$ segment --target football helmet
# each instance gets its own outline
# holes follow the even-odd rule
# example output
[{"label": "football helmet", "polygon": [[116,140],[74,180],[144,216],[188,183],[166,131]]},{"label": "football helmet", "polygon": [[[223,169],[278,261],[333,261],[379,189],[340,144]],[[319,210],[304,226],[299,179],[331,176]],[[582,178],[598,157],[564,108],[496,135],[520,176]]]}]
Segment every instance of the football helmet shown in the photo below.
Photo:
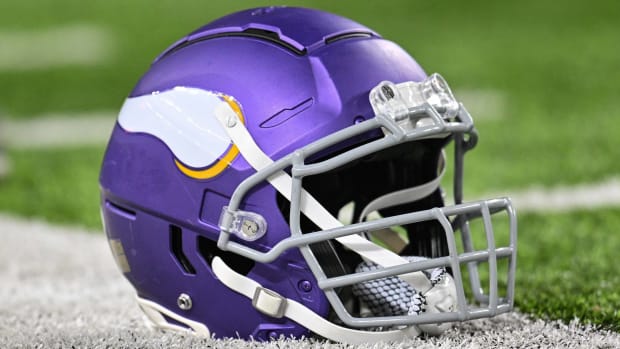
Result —
[{"label": "football helmet", "polygon": [[[100,177],[102,219],[112,253],[121,271],[137,291],[137,301],[149,320],[158,327],[185,330],[209,336],[265,340],[282,336],[298,338],[315,334],[338,342],[356,343],[397,340],[425,333],[439,334],[454,322],[492,316],[512,310],[516,263],[516,215],[508,198],[462,202],[463,158],[478,140],[471,117],[439,74],[428,75],[401,47],[355,21],[322,11],[301,8],[269,7],[242,11],[217,19],[182,38],[158,56],[125,101],[105,152]],[[447,205],[440,183],[446,167],[446,147],[454,150],[453,187],[454,203]],[[499,221],[505,230],[494,229]]]}]

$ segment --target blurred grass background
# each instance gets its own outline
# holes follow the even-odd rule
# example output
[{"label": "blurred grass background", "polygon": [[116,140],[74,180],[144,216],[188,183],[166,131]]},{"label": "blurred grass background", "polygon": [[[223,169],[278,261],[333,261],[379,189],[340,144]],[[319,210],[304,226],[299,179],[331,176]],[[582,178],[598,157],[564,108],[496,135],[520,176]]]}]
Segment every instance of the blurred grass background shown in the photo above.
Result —
[{"label": "blurred grass background", "polygon": [[[481,137],[477,149],[467,156],[466,197],[479,197],[488,192],[509,194],[535,185],[551,187],[600,181],[620,175],[619,88],[620,70],[620,1],[535,1],[504,2],[470,1],[466,2],[398,1],[366,2],[305,1],[272,2],[260,1],[212,2],[202,1],[113,1],[41,0],[3,3],[0,7],[0,32],[34,32],[74,25],[92,25],[108,32],[112,39],[106,60],[95,65],[66,65],[34,69],[0,69],[0,118],[14,120],[41,117],[48,113],[65,114],[117,109],[157,53],[182,36],[206,22],[236,10],[268,4],[300,5],[335,12],[363,23],[406,48],[428,72],[440,72],[458,93],[492,97],[494,108],[489,112],[484,101],[477,101],[474,116]],[[525,312],[538,316],[571,320],[575,317],[616,330],[620,329],[620,280],[615,260],[620,248],[620,207],[610,207],[603,210],[560,213],[521,213],[519,217],[519,257],[516,305]],[[6,150],[13,168],[9,176],[0,180],[0,211],[99,229],[97,176],[105,144],[92,146],[39,149],[19,149],[8,146]],[[80,54],[81,46],[69,47],[65,55]],[[0,35],[0,57],[4,48]]]}]

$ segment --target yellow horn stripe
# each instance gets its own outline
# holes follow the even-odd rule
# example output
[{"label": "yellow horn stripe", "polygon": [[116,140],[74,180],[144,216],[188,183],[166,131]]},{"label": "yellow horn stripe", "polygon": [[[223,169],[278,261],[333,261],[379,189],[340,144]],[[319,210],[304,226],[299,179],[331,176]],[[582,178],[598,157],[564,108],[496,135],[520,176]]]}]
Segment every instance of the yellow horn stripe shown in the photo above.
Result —
[{"label": "yellow horn stripe", "polygon": [[[220,159],[213,165],[205,169],[199,170],[194,170],[187,167],[175,158],[175,164],[179,170],[189,177],[196,179],[207,179],[212,178],[223,172],[239,153],[237,146],[233,144],[221,159]],[[231,96],[221,95],[221,96],[239,117],[243,124],[245,121],[240,106]]]},{"label": "yellow horn stripe", "polygon": [[178,168],[186,175],[193,178],[198,179],[208,179],[214,177],[219,174],[228,167],[228,166],[236,157],[240,153],[236,145],[232,145],[225,155],[219,160],[215,164],[208,168],[203,170],[194,170],[187,167],[175,159],[175,163]]}]

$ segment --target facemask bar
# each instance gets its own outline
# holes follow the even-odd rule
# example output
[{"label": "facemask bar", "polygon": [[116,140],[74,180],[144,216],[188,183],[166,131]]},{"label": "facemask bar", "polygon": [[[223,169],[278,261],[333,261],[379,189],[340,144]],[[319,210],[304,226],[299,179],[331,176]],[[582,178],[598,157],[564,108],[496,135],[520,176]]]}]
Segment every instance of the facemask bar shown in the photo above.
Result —
[{"label": "facemask bar", "polygon": [[[371,222],[354,224],[341,229],[351,233],[356,233],[387,228],[391,226],[408,224],[432,220],[439,221],[446,233],[449,252],[448,256],[434,258],[413,263],[336,277],[327,278],[320,268],[313,270],[318,263],[311,263],[312,270],[321,276],[318,283],[320,288],[324,290],[335,311],[342,321],[351,327],[377,327],[460,321],[489,317],[510,311],[513,307],[516,258],[516,216],[509,199],[502,198],[473,202],[459,205],[437,208],[380,219]],[[457,287],[457,303],[460,308],[453,312],[414,315],[371,317],[356,318],[348,313],[335,291],[336,288],[347,286],[366,281],[441,267],[451,267],[456,285],[463,285],[460,264],[474,265],[482,262],[489,262],[490,291],[488,295],[482,295],[480,302],[487,307],[469,308],[463,287]],[[483,250],[473,250],[470,234],[462,232],[464,240],[468,241],[463,253],[458,253],[452,225],[449,220],[450,216],[462,216],[469,220],[479,217],[483,219],[487,248]],[[510,245],[503,247],[496,247],[491,219],[491,215],[505,210],[509,216],[510,236]],[[509,271],[506,298],[499,298],[497,260],[503,258],[509,259]],[[308,245],[300,248],[306,258],[314,258]],[[335,229],[328,232],[336,236],[341,234]],[[474,275],[470,273],[470,281],[474,283]],[[476,279],[477,285],[480,286],[480,280]]]},{"label": "facemask bar", "polygon": [[[452,134],[458,142],[456,146],[455,199],[460,201],[462,196],[459,182],[462,178],[462,158],[468,147],[475,143],[476,137],[471,117],[460,102],[455,117],[447,119],[437,111],[442,108],[426,103],[405,110],[399,105],[395,113],[385,110],[374,118],[347,128],[316,141],[274,162],[267,164],[239,185],[231,198],[229,206],[224,208],[220,222],[221,231],[217,246],[259,262],[267,263],[273,261],[289,248],[299,248],[336,312],[347,325],[355,327],[367,327],[446,322],[492,316],[510,310],[513,304],[516,251],[516,215],[508,199],[498,199],[438,208],[323,230],[302,235],[299,224],[301,211],[303,177],[330,171],[351,161],[404,142],[434,137],[444,137]],[[327,278],[310,249],[309,244],[397,225],[410,224],[429,220],[437,220],[445,230],[450,252],[448,256],[383,268],[374,271],[336,277]],[[459,309],[455,312],[400,316],[356,318],[347,313],[334,288],[367,280],[399,275],[441,266],[452,267],[456,284]],[[239,206],[243,198],[252,188],[276,177],[285,169],[290,167],[292,177],[290,220],[291,236],[279,242],[269,252],[262,252],[230,240],[231,229],[234,225]],[[304,164],[305,159],[337,143],[378,128],[384,131],[385,137],[369,142],[323,161],[311,164]],[[510,223],[510,243],[508,247],[496,248],[490,214],[506,210]],[[487,250],[474,251],[467,223],[472,217],[482,217],[487,243]],[[470,281],[478,301],[489,304],[487,308],[468,309],[460,271],[460,263],[466,263],[470,271]],[[508,290],[506,299],[498,299],[496,258],[509,258]],[[488,262],[490,270],[490,291],[488,296],[482,293],[476,267],[479,262]],[[465,253],[459,255],[454,237],[454,226],[461,229]],[[469,136],[470,143],[463,141],[465,134]],[[452,223],[448,217],[455,217]]]}]

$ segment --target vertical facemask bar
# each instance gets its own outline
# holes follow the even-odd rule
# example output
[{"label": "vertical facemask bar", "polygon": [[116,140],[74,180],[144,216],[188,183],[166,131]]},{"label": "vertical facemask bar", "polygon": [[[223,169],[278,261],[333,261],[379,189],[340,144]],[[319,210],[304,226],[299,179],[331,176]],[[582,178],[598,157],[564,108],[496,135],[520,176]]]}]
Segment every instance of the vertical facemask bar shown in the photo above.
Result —
[{"label": "vertical facemask bar", "polygon": [[[457,248],[453,229],[449,220],[440,209],[433,209],[436,219],[442,226],[446,235],[446,240],[448,244],[448,249],[454,281],[459,285],[463,285],[463,282],[460,267],[459,253]],[[468,308],[467,301],[463,287],[456,287],[457,299],[457,305],[458,309],[457,311],[460,321],[466,319]]]},{"label": "vertical facemask bar", "polygon": [[[303,234],[301,230],[301,206],[300,208],[302,197],[302,176],[292,176],[292,184],[290,204],[289,217],[291,236],[302,236]],[[327,277],[318,263],[307,263],[313,273],[317,278],[317,280],[322,280]],[[311,249],[309,243],[308,245],[300,246],[299,248],[302,255],[306,260],[316,260],[316,259]],[[300,153],[298,153],[293,155],[292,162],[293,167],[296,166],[302,165],[304,161]]]},{"label": "vertical facemask bar", "polygon": [[[468,262],[467,265],[471,288],[473,293],[474,298],[480,303],[484,303],[488,302],[488,297],[484,293],[480,283],[480,279],[478,271],[478,262]],[[456,217],[459,222],[459,228],[461,232],[462,241],[465,252],[473,252],[474,250],[473,243],[471,237],[471,233],[469,225],[469,221],[463,217]]]},{"label": "vertical facemask bar", "polygon": [[[476,130],[472,129],[467,135],[470,137],[466,140],[465,133],[459,132],[453,134],[455,147],[454,174],[454,201],[456,205],[461,204],[463,200],[464,164],[464,157],[466,152],[474,148],[477,143],[478,135]],[[467,265],[471,288],[475,299],[479,302],[488,302],[488,296],[484,294],[480,281],[477,262],[470,262]],[[461,232],[462,241],[465,251],[474,251],[468,220],[463,216],[457,216],[453,222],[453,226],[457,227]]]},{"label": "vertical facemask bar", "polygon": [[495,240],[493,227],[488,206],[485,201],[482,205],[482,209],[481,209],[484,228],[486,235],[487,246],[489,253],[488,259],[489,267],[489,302],[488,306],[493,317],[497,314],[498,290],[496,250],[495,249]]},{"label": "vertical facemask bar", "polygon": [[[295,236],[295,235],[299,236],[302,235],[301,228],[301,207],[302,179],[304,177],[298,176],[292,176],[292,186],[290,202],[289,219],[291,230],[291,235]],[[294,154],[297,155],[293,157],[292,162],[293,167],[303,164],[303,160],[300,156],[300,154]]]},{"label": "vertical facemask bar", "polygon": [[514,257],[509,260],[508,272],[507,291],[507,297],[510,302],[510,306],[512,309],[514,302],[514,293],[516,273],[516,263],[517,241],[517,225],[516,214],[515,210],[512,205],[508,205],[508,211],[510,235],[510,246],[514,251]]},{"label": "vertical facemask bar", "polygon": [[461,133],[457,133],[453,135],[454,139],[455,152],[454,169],[454,181],[453,185],[454,197],[454,203],[458,205],[458,204],[462,203],[463,197],[463,182],[464,160],[465,151],[464,148],[464,135]]}]

